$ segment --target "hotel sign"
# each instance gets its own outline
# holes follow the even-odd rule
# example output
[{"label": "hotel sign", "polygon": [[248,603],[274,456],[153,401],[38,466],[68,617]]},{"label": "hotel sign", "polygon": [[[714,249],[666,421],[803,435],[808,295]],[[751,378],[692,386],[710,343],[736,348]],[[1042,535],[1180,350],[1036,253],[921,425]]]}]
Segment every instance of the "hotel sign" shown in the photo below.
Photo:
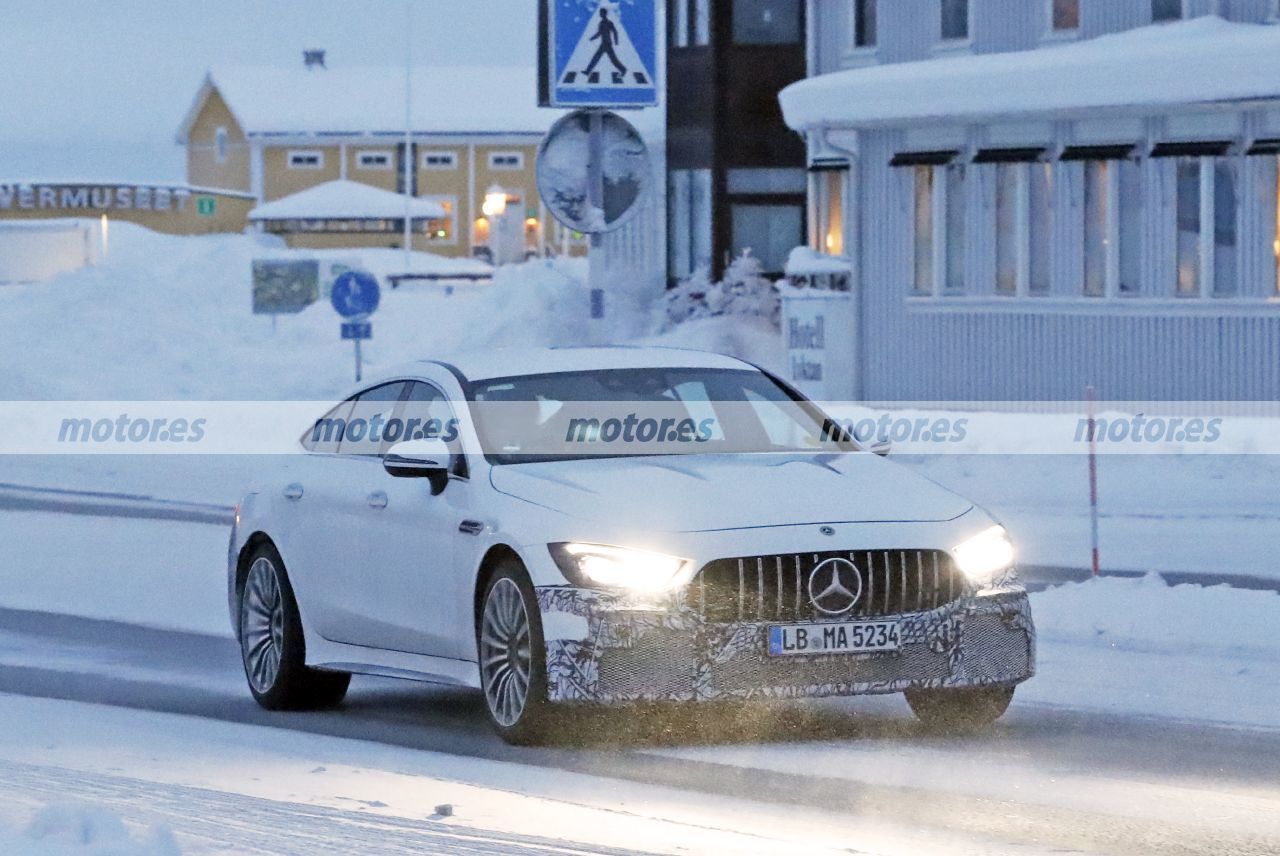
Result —
[{"label": "hotel sign", "polygon": [[170,186],[139,185],[61,184],[38,184],[0,184],[0,211],[76,210],[97,211],[147,211],[163,213],[183,213],[188,207],[193,193],[188,189]]}]

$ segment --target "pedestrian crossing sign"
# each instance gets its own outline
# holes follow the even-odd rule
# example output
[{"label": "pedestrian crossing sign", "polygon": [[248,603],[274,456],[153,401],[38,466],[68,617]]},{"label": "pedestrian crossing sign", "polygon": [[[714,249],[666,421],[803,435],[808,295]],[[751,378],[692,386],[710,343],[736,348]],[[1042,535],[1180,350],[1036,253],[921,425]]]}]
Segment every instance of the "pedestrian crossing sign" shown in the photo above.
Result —
[{"label": "pedestrian crossing sign", "polygon": [[542,37],[540,55],[540,104],[547,107],[592,107],[618,109],[650,107],[658,104],[657,64],[658,32],[657,0],[542,0],[540,11]]}]

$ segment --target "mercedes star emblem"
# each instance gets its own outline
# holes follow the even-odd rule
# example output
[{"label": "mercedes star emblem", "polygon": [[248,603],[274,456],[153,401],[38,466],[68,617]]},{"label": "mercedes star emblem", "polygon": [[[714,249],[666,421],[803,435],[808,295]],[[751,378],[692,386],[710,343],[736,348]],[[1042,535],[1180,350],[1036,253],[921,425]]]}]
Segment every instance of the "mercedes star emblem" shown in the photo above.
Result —
[{"label": "mercedes star emblem", "polygon": [[809,575],[808,584],[808,592],[810,600],[815,609],[824,614],[834,616],[849,612],[859,600],[862,592],[861,574],[856,566],[847,559],[837,557],[828,559],[818,564]]}]

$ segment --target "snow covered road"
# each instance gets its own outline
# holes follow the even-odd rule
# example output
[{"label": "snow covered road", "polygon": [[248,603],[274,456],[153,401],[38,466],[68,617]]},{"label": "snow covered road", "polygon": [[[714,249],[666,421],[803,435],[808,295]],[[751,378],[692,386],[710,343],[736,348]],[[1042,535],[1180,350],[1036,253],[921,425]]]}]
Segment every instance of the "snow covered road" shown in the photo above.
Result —
[{"label": "snow covered road", "polygon": [[[67,789],[67,795],[146,809],[169,806],[160,823],[181,816],[182,788],[227,789],[289,804],[245,809],[265,822],[274,813],[314,819],[320,833],[337,839],[265,838],[262,852],[299,852],[309,840],[339,840],[359,805],[344,805],[342,798],[386,804],[397,817],[383,852],[395,852],[399,835],[429,842],[437,826],[425,820],[421,805],[452,801],[435,790],[416,801],[405,802],[406,779],[371,789],[350,778],[340,790],[297,800],[299,770],[341,765],[318,760],[341,737],[343,764],[612,809],[664,806],[664,821],[762,834],[748,852],[805,840],[815,845],[842,841],[857,852],[947,852],[942,842],[960,842],[960,852],[1075,852],[1163,854],[1280,852],[1280,731],[1170,722],[1121,714],[1072,712],[1024,702],[992,734],[971,739],[943,738],[922,733],[896,698],[786,705],[774,708],[715,707],[704,711],[588,715],[575,731],[576,743],[531,750],[504,746],[487,729],[475,694],[359,677],[343,710],[331,713],[271,714],[257,708],[245,693],[233,643],[228,639],[50,615],[0,611],[0,720],[14,724],[0,737],[0,804],[8,792],[30,788],[23,805]],[[129,718],[157,711],[216,721],[188,726],[175,719],[159,736]],[[730,824],[716,813],[749,800],[759,827]],[[77,715],[23,710],[35,698],[41,706],[86,703],[131,709],[82,708]],[[196,750],[173,734],[202,734],[213,728],[222,748]],[[641,837],[611,837],[603,844],[675,852]],[[211,797],[208,803],[236,813],[235,802]],[[785,822],[815,838],[787,838]],[[325,811],[311,811],[309,800],[327,801]],[[272,752],[294,759],[279,769]],[[840,839],[839,830],[857,828],[859,836]],[[83,770],[93,776],[69,777],[64,769]]]}]

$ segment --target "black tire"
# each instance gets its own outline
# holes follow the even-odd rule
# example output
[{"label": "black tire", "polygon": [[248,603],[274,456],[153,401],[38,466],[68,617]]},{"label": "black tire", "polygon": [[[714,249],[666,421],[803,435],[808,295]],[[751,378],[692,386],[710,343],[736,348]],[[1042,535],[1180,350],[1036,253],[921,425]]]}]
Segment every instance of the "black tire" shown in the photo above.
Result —
[{"label": "black tire", "polygon": [[249,571],[241,591],[238,634],[247,683],[256,701],[267,710],[312,710],[337,706],[345,697],[351,678],[349,673],[317,670],[305,667],[305,641],[297,604],[282,560],[273,545],[266,543],[257,547],[249,558]]},{"label": "black tire", "polygon": [[[476,638],[478,666],[486,713],[494,729],[506,742],[516,745],[532,745],[546,742],[551,736],[551,705],[548,700],[544,640],[540,612],[533,589],[523,565],[517,559],[505,559],[494,571],[486,583],[476,620]],[[516,612],[513,599],[518,592],[519,614],[525,623],[527,648],[527,675],[523,700],[517,705],[507,706],[502,703],[505,688],[519,690],[520,672],[516,665],[521,649],[519,627],[509,627],[510,632],[495,638],[492,625],[487,622],[491,610],[499,610],[504,603],[509,608],[505,614]],[[497,656],[504,645],[517,650],[515,656],[508,653],[506,661],[486,666],[486,662]]]},{"label": "black tire", "polygon": [[927,727],[934,730],[963,733],[977,731],[991,726],[1006,712],[1014,696],[1015,687],[983,687],[969,689],[909,690],[904,694],[915,716]]}]

